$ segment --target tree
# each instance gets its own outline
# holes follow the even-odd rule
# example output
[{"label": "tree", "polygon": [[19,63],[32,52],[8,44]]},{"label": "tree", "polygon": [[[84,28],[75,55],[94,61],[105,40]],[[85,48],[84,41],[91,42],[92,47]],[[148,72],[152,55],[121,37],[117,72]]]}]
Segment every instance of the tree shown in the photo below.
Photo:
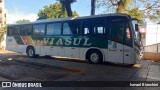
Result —
[{"label": "tree", "polygon": [[72,15],[73,17],[78,16],[80,15],[75,11],[73,11]]},{"label": "tree", "polygon": [[[58,2],[54,3],[56,4],[51,4],[48,6],[44,6],[44,9],[39,10],[38,15],[40,20],[41,19],[45,19],[49,18],[53,19],[56,18],[60,18],[67,17],[67,13],[66,9],[62,10],[63,9],[62,5]],[[75,11],[71,14],[74,14],[71,16],[79,16],[77,12]]]},{"label": "tree", "polygon": [[[158,22],[156,23],[160,22],[160,8],[159,10],[160,4],[160,0],[98,0],[98,5],[96,6],[100,7],[98,8],[105,7],[107,12],[125,13],[126,13],[138,19],[140,19],[140,22],[144,21],[144,19],[147,19],[151,21]],[[135,15],[137,14],[138,16]]]},{"label": "tree", "polygon": [[39,19],[43,19],[52,18],[52,19],[57,18],[67,17],[66,11],[62,11],[62,7],[60,3],[56,2],[55,4],[51,4],[48,6],[44,6],[44,9],[41,9],[38,13]]},{"label": "tree", "polygon": [[121,13],[126,11],[127,9],[128,4],[131,3],[132,0],[97,0],[97,7],[100,8],[102,7],[106,9],[104,10],[110,13],[111,13],[115,12],[113,13],[117,12],[115,13]]},{"label": "tree", "polygon": [[91,0],[91,15],[95,15],[96,2],[96,0]]},{"label": "tree", "polygon": [[17,20],[16,23],[23,23],[30,22],[30,20],[23,19],[21,20]]},{"label": "tree", "polygon": [[71,4],[77,1],[75,0],[56,0],[60,2],[63,8],[62,7],[63,13],[66,9],[68,17],[72,17],[73,16],[72,13]]},{"label": "tree", "polygon": [[110,0],[113,7],[114,5],[116,7],[116,11],[117,13],[121,13],[127,11],[128,9],[128,5],[133,1],[131,0]]},{"label": "tree", "polygon": [[137,18],[140,24],[144,24],[144,19],[143,12],[138,9],[140,8],[135,8],[128,10],[128,14],[132,16],[132,18]]},{"label": "tree", "polygon": [[102,0],[98,2],[98,7],[102,7],[106,6],[104,7],[108,6],[107,7],[106,11],[108,12],[121,13],[126,13],[130,15],[134,18],[137,18],[141,24],[145,22],[144,21],[143,12],[138,9],[140,8],[136,7],[135,6],[133,1],[135,0],[103,0],[102,2]]},{"label": "tree", "polygon": [[1,47],[1,43],[4,39],[4,36],[6,32],[6,27],[1,27],[0,30],[0,49]]},{"label": "tree", "polygon": [[144,0],[143,2],[143,6],[146,8],[142,9],[142,10],[144,14],[145,18],[147,18],[152,21],[158,23],[160,23],[160,8],[159,10],[160,6],[160,0],[151,0],[153,1],[148,0]]}]

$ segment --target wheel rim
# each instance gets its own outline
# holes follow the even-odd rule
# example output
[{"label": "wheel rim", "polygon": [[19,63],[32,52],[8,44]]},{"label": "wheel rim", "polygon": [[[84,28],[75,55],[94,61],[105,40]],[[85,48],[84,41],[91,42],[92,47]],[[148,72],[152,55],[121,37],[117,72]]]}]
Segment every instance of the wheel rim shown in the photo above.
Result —
[{"label": "wheel rim", "polygon": [[30,50],[28,52],[29,56],[33,56],[33,52],[34,53],[32,49],[28,49]]},{"label": "wheel rim", "polygon": [[96,53],[92,53],[90,57],[90,58],[93,63],[97,63],[99,60],[99,55]]}]

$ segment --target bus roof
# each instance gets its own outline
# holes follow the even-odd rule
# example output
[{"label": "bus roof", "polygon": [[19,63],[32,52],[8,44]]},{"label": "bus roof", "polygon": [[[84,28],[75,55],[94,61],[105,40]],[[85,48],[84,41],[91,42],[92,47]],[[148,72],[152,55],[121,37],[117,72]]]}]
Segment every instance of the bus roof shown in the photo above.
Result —
[{"label": "bus roof", "polygon": [[9,26],[15,25],[19,25],[30,24],[36,24],[41,23],[54,22],[63,21],[76,20],[82,19],[93,18],[105,17],[110,16],[125,16],[129,18],[131,17],[127,14],[121,13],[112,13],[110,14],[97,15],[91,16],[78,17],[74,17],[60,18],[50,19],[46,19],[38,20],[34,22],[30,22],[15,24],[9,24]]}]

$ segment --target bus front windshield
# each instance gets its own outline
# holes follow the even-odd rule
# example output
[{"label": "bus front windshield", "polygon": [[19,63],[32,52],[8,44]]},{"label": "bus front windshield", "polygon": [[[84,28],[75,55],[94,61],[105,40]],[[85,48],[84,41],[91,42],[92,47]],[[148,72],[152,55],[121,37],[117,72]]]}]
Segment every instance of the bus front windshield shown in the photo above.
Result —
[{"label": "bus front windshield", "polygon": [[137,20],[132,20],[132,24],[134,31],[133,29],[134,33],[134,40],[137,45],[138,43],[138,46],[142,45],[140,44],[141,40],[140,36],[141,38],[139,30],[136,30],[136,28]]}]

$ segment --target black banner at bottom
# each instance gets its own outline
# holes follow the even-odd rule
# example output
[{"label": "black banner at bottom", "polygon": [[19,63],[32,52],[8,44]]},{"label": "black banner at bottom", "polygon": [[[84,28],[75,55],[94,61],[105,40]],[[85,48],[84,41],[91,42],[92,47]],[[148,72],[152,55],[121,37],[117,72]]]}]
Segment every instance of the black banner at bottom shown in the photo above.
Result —
[{"label": "black banner at bottom", "polygon": [[160,81],[10,81],[12,82],[8,81],[3,81],[5,82],[1,82],[0,86],[3,87],[160,87]]}]

